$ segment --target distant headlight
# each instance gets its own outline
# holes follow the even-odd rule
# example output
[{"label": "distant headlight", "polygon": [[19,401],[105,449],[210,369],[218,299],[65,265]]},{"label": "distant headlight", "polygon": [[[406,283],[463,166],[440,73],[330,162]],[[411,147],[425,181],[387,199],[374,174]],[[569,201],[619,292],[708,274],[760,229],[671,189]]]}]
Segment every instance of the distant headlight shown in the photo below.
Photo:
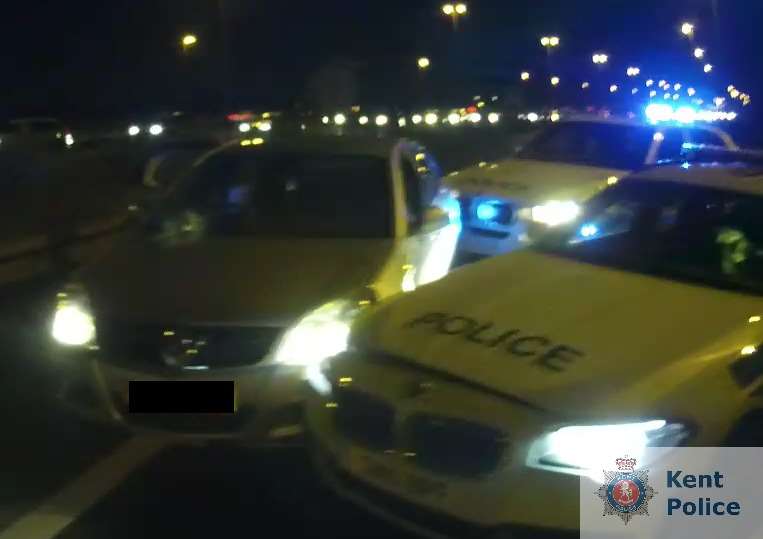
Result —
[{"label": "distant headlight", "polygon": [[570,222],[577,218],[581,212],[581,208],[576,202],[568,200],[564,201],[551,200],[541,205],[523,209],[521,213],[522,217],[528,218],[536,222],[544,224],[548,226],[555,226]]},{"label": "distant headlight", "polygon": [[64,141],[66,146],[69,147],[73,146],[75,142],[75,140],[72,134],[70,133],[66,133],[64,137]]},{"label": "distant headlight", "polygon": [[129,125],[127,132],[129,136],[137,136],[141,131],[140,127],[137,125],[131,125],[130,127]]},{"label": "distant headlight", "polygon": [[148,130],[150,134],[154,136],[160,135],[164,132],[164,127],[160,124],[157,123],[155,124],[150,125]]},{"label": "distant headlight", "polygon": [[561,428],[538,439],[531,445],[527,459],[527,466],[563,473],[586,476],[597,476],[618,458],[626,456],[641,460],[647,447],[672,447],[680,445],[689,435],[689,430],[683,425],[660,419],[643,422],[605,425],[569,426]]},{"label": "distant headlight", "polygon": [[351,322],[359,310],[358,304],[349,300],[337,300],[328,303],[307,314],[285,332],[275,348],[273,358],[275,362],[287,365],[297,366],[312,367],[319,365],[322,361],[346,350],[350,331]]},{"label": "distant headlight", "polygon": [[83,346],[93,341],[95,337],[95,327],[94,320],[88,309],[84,306],[74,302],[62,302],[57,306],[52,327],[52,336],[58,343],[69,346]]}]

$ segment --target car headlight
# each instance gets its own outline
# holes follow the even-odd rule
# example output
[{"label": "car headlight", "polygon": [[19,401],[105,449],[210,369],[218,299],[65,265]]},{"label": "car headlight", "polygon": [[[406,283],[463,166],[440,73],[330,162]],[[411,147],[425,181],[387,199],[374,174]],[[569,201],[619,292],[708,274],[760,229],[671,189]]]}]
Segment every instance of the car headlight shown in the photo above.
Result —
[{"label": "car headlight", "polygon": [[555,226],[573,221],[580,215],[581,211],[580,205],[573,201],[569,200],[563,201],[551,200],[546,203],[529,208],[525,208],[521,211],[520,216],[531,219],[532,221],[549,226]]},{"label": "car headlight", "polygon": [[528,452],[527,465],[531,467],[569,474],[588,476],[600,474],[618,458],[626,456],[642,460],[647,447],[673,447],[679,445],[689,437],[689,430],[686,426],[661,419],[642,422],[604,425],[566,426],[545,435],[533,442]]},{"label": "car headlight", "polygon": [[349,300],[337,300],[328,303],[307,314],[285,332],[274,349],[273,361],[286,365],[310,367],[319,365],[325,359],[340,353],[347,348],[351,322],[358,312],[360,307],[359,303]]},{"label": "car headlight", "polygon": [[83,346],[89,344],[95,339],[96,333],[95,323],[84,294],[76,291],[67,291],[58,294],[58,301],[52,322],[51,334],[55,341],[65,346]]}]

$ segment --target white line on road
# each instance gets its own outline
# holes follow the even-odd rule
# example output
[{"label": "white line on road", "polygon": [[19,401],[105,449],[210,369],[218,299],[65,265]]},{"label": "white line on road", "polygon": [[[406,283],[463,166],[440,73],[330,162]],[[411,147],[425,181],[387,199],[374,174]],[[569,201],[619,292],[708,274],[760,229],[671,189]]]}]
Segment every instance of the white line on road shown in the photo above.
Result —
[{"label": "white line on road", "polygon": [[0,533],[0,539],[51,539],[124,480],[137,468],[170,444],[167,438],[151,436],[137,436],[117,447],[112,454],[98,462],[73,481],[30,512],[25,514]]}]

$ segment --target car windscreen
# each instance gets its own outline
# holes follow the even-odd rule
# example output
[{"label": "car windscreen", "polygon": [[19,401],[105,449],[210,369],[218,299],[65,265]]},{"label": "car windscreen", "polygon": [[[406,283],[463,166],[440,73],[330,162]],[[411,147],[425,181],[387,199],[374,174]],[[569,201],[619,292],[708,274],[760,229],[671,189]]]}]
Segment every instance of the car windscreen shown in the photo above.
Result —
[{"label": "car windscreen", "polygon": [[536,244],[535,248],[545,252],[593,264],[605,266],[718,288],[763,293],[763,197],[720,189],[667,181],[624,180],[617,185],[602,192],[588,202],[581,218],[565,228],[551,231]]},{"label": "car windscreen", "polygon": [[517,156],[521,158],[629,170],[636,169],[644,163],[653,139],[653,130],[645,126],[584,122],[563,122],[547,127],[523,147]]},{"label": "car windscreen", "polygon": [[219,153],[202,162],[170,199],[160,213],[166,217],[190,212],[207,234],[231,236],[245,235],[283,237],[375,238],[390,237],[392,232],[392,202],[387,161],[380,157],[361,155],[336,155],[316,153],[283,152],[251,150]]}]

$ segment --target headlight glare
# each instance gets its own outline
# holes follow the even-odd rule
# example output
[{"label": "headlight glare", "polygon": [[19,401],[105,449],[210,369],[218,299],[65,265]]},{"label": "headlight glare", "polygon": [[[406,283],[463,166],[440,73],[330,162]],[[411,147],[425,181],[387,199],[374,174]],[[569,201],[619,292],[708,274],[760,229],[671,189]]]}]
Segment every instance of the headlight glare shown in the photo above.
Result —
[{"label": "headlight glare", "polygon": [[286,331],[279,341],[274,353],[274,361],[281,364],[308,367],[318,365],[327,358],[346,350],[350,331],[350,323],[357,311],[356,305],[347,300],[338,300],[326,304],[304,316],[294,325]]},{"label": "headlight glare", "polygon": [[581,212],[581,207],[575,202],[570,200],[564,201],[552,200],[543,204],[532,207],[529,213],[532,220],[552,227],[570,222],[577,218]]},{"label": "headlight glare", "polygon": [[90,343],[95,337],[95,324],[92,316],[85,307],[76,303],[65,302],[58,305],[54,317],[52,329],[52,336],[58,343],[69,346],[81,346]]},{"label": "headlight glare", "polygon": [[566,426],[537,439],[531,446],[527,458],[527,466],[563,473],[597,477],[618,458],[627,456],[642,460],[647,447],[668,447],[680,445],[689,435],[688,429],[683,425],[676,423],[670,423],[662,419],[642,422],[604,425]]}]

